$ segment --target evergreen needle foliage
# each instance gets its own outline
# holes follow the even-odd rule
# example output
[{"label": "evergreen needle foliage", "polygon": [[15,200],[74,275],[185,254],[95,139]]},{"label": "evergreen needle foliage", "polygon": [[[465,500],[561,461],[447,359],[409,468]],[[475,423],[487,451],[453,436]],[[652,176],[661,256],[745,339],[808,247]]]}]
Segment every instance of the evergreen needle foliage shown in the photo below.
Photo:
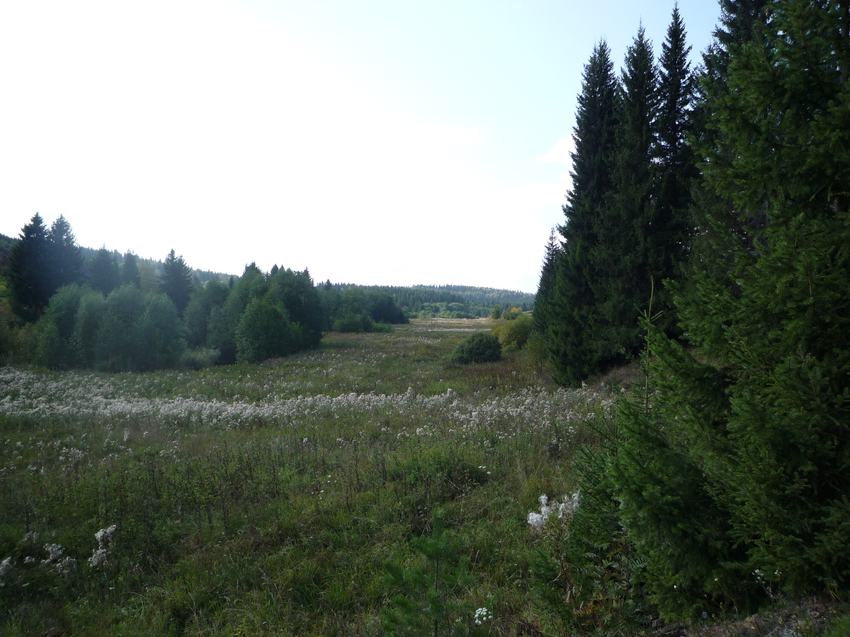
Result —
[{"label": "evergreen needle foliage", "polygon": [[445,529],[444,512],[436,511],[433,516],[430,536],[426,534],[412,539],[411,544],[426,561],[424,565],[407,568],[392,562],[384,563],[389,575],[389,587],[398,592],[390,598],[391,604],[382,611],[382,625],[389,635],[417,637],[456,637],[488,634],[485,629],[473,626],[473,604],[462,601],[464,589],[475,583],[475,577],[469,572],[469,557],[462,554],[460,541]]},{"label": "evergreen needle foliage", "polygon": [[476,332],[463,341],[457,346],[452,354],[451,360],[455,363],[466,364],[472,363],[495,362],[501,360],[502,348],[498,337],[492,334],[488,334],[483,332]]},{"label": "evergreen needle foliage", "polygon": [[[850,239],[848,217],[850,163],[844,150],[850,143],[848,72],[850,65],[850,3],[771,2],[771,19],[757,30],[758,38],[731,51],[727,91],[714,92],[709,125],[713,145],[705,149],[705,188],[717,196],[702,198],[700,214],[710,223],[687,281],[673,287],[681,325],[691,350],[650,328],[650,351],[657,361],[652,366],[651,395],[623,413],[624,440],[613,469],[624,520],[633,541],[648,561],[644,580],[665,617],[684,616],[734,605],[750,607],[781,589],[792,594],[846,590],[850,582],[850,476],[846,469],[850,460]],[[736,221],[729,224],[731,205]]]}]

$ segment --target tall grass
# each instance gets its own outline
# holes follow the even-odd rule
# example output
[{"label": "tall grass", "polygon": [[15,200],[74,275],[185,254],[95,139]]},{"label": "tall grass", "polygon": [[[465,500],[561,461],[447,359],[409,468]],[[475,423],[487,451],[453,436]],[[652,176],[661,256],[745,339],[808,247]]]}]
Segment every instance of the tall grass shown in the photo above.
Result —
[{"label": "tall grass", "polygon": [[77,635],[382,635],[380,616],[392,593],[385,563],[416,568],[422,559],[410,540],[430,533],[434,513],[438,508],[473,577],[457,594],[468,607],[488,608],[490,635],[546,629],[548,620],[529,596],[529,568],[536,540],[525,518],[542,492],[557,496],[573,492],[571,468],[578,446],[593,443],[592,424],[611,415],[613,390],[557,390],[522,351],[499,363],[455,367],[448,362],[453,349],[480,321],[415,321],[390,333],[327,335],[319,349],[259,365],[213,368],[200,371],[110,375],[0,367],[0,635],[39,634],[53,628]]}]

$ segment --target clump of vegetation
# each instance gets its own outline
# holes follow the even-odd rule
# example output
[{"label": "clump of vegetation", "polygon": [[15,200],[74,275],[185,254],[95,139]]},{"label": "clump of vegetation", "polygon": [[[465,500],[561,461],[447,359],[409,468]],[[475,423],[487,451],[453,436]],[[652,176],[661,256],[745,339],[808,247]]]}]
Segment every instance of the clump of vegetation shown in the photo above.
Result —
[{"label": "clump of vegetation", "polygon": [[499,340],[496,336],[482,332],[476,332],[460,343],[455,349],[451,358],[451,362],[462,364],[490,362],[495,362],[501,360],[502,350]]},{"label": "clump of vegetation", "polygon": [[493,333],[498,339],[505,354],[513,352],[523,348],[528,340],[531,336],[534,328],[532,318],[527,314],[520,314],[493,329]]}]

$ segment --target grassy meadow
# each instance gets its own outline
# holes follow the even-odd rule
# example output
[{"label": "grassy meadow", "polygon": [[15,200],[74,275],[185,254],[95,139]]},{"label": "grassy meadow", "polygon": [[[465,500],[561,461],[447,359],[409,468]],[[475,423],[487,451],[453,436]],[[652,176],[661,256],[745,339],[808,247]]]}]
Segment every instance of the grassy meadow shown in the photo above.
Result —
[{"label": "grassy meadow", "polygon": [[116,375],[0,367],[0,635],[39,635],[54,628],[69,635],[382,635],[381,611],[400,590],[388,575],[387,562],[411,572],[429,565],[415,539],[430,535],[438,510],[454,551],[440,578],[462,563],[469,572],[447,591],[455,634],[526,635],[549,634],[549,621],[530,591],[530,568],[541,541],[526,521],[542,493],[559,497],[574,492],[570,469],[580,445],[592,443],[594,427],[611,415],[618,389],[603,387],[569,390],[555,388],[531,357],[520,351],[498,363],[459,366],[448,363],[453,348],[473,330],[492,327],[487,321],[420,320],[389,333],[327,335],[318,349],[259,365]]}]

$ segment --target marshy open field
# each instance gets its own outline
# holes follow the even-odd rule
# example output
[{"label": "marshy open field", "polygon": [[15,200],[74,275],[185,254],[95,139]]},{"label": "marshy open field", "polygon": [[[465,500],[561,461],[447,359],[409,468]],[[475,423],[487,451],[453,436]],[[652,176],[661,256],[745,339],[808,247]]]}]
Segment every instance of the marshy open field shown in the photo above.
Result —
[{"label": "marshy open field", "polygon": [[[452,349],[473,330],[492,327],[487,321],[420,320],[389,333],[326,335],[319,349],[258,365],[119,375],[0,367],[0,635],[39,635],[54,628],[68,635],[382,635],[382,609],[399,609],[399,596],[413,600],[418,593],[390,577],[394,567],[435,579],[452,634],[531,635],[547,629],[547,616],[538,610],[530,590],[530,569],[541,540],[527,520],[542,493],[558,497],[575,492],[571,468],[581,445],[593,445],[594,430],[610,418],[620,388],[557,389],[530,356],[521,351],[498,363],[461,366],[449,364]],[[431,535],[437,518],[446,541],[435,559],[420,542]]]}]

